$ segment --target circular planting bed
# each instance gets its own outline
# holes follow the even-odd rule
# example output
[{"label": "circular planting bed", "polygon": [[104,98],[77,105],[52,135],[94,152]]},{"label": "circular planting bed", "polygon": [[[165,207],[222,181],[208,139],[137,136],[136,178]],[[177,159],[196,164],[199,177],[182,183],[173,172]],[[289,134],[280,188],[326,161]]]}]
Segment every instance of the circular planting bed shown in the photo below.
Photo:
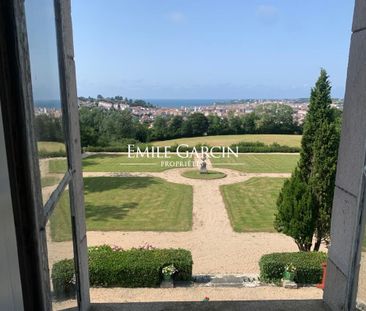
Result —
[{"label": "circular planting bed", "polygon": [[226,177],[226,174],[223,173],[218,171],[213,171],[211,170],[206,173],[200,173],[200,171],[198,170],[188,170],[190,171],[186,171],[181,174],[184,177],[194,179],[203,179],[207,180],[212,179],[218,179]]}]

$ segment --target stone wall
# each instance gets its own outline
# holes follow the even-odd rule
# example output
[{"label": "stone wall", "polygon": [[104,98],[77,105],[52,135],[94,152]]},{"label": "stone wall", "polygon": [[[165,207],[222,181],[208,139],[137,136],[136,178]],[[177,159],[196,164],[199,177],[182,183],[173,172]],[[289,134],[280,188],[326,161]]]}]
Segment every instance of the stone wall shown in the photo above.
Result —
[{"label": "stone wall", "polygon": [[362,205],[363,181],[362,174],[365,163],[366,119],[366,0],[356,0],[352,33],[346,88],[341,139],[338,162],[335,193],[334,198],[331,231],[331,246],[329,252],[326,286],[324,293],[324,300],[332,310],[351,310],[357,288],[357,278],[359,267],[359,238],[363,222],[362,211]]}]

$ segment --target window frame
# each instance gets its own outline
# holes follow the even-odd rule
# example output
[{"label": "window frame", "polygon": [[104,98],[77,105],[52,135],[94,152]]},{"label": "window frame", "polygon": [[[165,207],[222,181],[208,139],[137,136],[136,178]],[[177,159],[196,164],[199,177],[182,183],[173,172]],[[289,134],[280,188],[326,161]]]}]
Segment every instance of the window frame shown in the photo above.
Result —
[{"label": "window frame", "polygon": [[70,206],[74,256],[77,285],[77,300],[79,310],[88,310],[90,306],[88,264],[82,171],[78,105],[73,47],[70,0],[49,0],[54,6],[60,89],[68,166],[68,170],[44,206],[43,204],[40,172],[36,139],[34,128],[34,109],[29,52],[26,23],[26,12],[23,0],[0,1],[0,99],[3,118],[6,148],[11,186],[11,193],[14,212],[23,297],[24,310],[52,310],[52,303],[46,233],[46,225],[66,187],[69,186]]}]

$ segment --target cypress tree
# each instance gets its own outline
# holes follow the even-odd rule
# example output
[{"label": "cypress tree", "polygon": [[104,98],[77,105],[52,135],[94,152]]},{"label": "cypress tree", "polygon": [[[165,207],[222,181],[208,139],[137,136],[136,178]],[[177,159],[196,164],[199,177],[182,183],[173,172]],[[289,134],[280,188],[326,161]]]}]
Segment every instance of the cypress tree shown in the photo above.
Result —
[{"label": "cypress tree", "polygon": [[278,199],[275,226],[276,230],[292,236],[301,251],[311,251],[314,235],[316,239],[313,251],[318,251],[322,240],[329,239],[331,211],[334,191],[336,170],[339,143],[340,123],[335,118],[331,105],[331,86],[326,71],[322,68],[319,78],[311,92],[309,108],[304,124],[303,136],[301,141],[302,149],[298,166],[289,180],[285,182]]}]

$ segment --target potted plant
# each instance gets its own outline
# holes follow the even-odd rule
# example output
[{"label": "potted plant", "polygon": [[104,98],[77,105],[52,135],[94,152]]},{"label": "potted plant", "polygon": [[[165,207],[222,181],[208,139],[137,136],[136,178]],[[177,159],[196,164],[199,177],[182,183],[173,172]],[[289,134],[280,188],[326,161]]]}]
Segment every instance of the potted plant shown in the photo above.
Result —
[{"label": "potted plant", "polygon": [[289,281],[294,282],[295,277],[296,273],[296,267],[291,263],[287,265],[286,265],[283,277],[285,278],[283,279]]},{"label": "potted plant", "polygon": [[166,266],[162,269],[162,273],[164,281],[172,282],[172,278],[174,274],[178,271],[173,264]]}]

